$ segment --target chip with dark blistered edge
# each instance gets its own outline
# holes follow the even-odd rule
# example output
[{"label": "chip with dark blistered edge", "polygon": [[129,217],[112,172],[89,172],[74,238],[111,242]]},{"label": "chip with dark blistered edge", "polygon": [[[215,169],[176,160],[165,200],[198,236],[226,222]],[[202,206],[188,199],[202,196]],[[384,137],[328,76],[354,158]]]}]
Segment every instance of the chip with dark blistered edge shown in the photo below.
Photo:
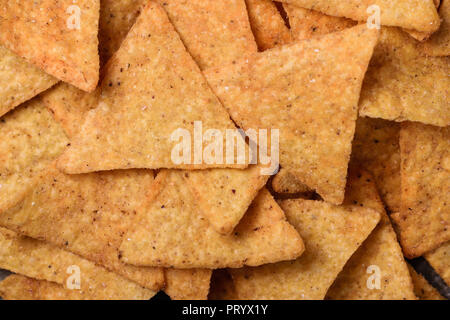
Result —
[{"label": "chip with dark blistered edge", "polygon": [[442,20],[441,25],[438,31],[434,34],[423,44],[423,49],[426,54],[432,56],[450,56],[450,0],[442,0],[442,2],[439,9],[439,13]]},{"label": "chip with dark blistered edge", "polygon": [[70,278],[77,271],[80,278],[80,289],[76,291],[80,294],[80,298],[91,299],[148,299],[156,293],[143,288],[134,282],[124,278],[74,254],[42,241],[20,236],[16,233],[0,227],[0,268],[8,270],[12,272],[36,279],[54,282],[66,288],[73,284]]},{"label": "chip with dark blistered edge", "polygon": [[[359,206],[372,209],[380,213],[381,221],[365,241],[351,257],[327,293],[326,299],[337,300],[416,300],[411,278],[399,244],[396,235],[379,196],[372,176],[366,171],[352,167],[350,169],[345,200],[343,204]],[[367,285],[369,278],[379,271],[380,288],[374,288]]]},{"label": "chip with dark blistered edge", "polygon": [[[67,173],[73,174],[116,169],[147,168],[177,168],[200,169],[219,167],[246,168],[245,162],[227,161],[209,163],[197,160],[199,156],[212,142],[203,144],[203,148],[194,148],[194,141],[198,141],[193,129],[202,127],[203,132],[212,129],[220,131],[225,138],[225,129],[236,129],[229,116],[209,87],[197,66],[186,50],[164,11],[158,4],[149,1],[119,49],[107,65],[101,88],[101,95],[98,107],[88,113],[79,133],[73,138],[69,147],[59,160],[59,167]],[[192,152],[184,151],[186,145]],[[184,152],[176,152],[182,148]],[[226,150],[224,143],[224,155]]]},{"label": "chip with dark blistered edge", "polygon": [[252,30],[259,49],[262,51],[272,48],[279,45],[283,45],[288,43],[292,40],[290,32],[278,10],[272,0],[245,0]]},{"label": "chip with dark blistered edge", "polygon": [[38,280],[20,275],[10,275],[0,283],[0,297],[6,300],[148,300],[156,294],[156,292],[140,288],[138,289],[128,288],[119,282],[116,283],[117,287],[90,291],[65,289],[63,286],[56,283],[43,280]]},{"label": "chip with dark blistered edge", "polygon": [[302,254],[304,248],[301,238],[292,226],[287,222],[283,212],[266,189],[262,189],[239,224],[231,235],[221,235],[215,231],[198,211],[197,204],[190,192],[182,176],[184,172],[167,170],[163,170],[158,175],[148,195],[149,199],[137,212],[138,219],[133,229],[125,236],[120,249],[123,262],[136,265],[181,268],[203,268],[214,269],[228,267],[238,268],[247,265],[255,266],[278,261],[294,259]]},{"label": "chip with dark blistered edge", "polygon": [[415,294],[419,300],[445,300],[445,298],[441,296],[439,292],[432,286],[428,282],[422,275],[416,272],[412,266],[408,264],[408,267],[413,281],[414,289]]},{"label": "chip with dark blistered edge", "polygon": [[378,37],[377,30],[370,30],[363,26],[357,26],[346,30],[280,47],[260,53],[255,54],[232,65],[209,69],[204,72],[211,86],[235,122],[243,129],[270,129],[270,135],[279,130],[279,149],[280,165],[295,174],[299,180],[318,193],[327,201],[337,204],[343,203],[347,171],[357,114],[357,106],[363,78]]},{"label": "chip with dark blistered edge", "polygon": [[17,1],[1,0],[0,4],[1,8],[0,15],[0,43],[7,48],[42,69],[46,72],[85,91],[92,91],[96,88],[99,78],[98,32],[100,4],[100,0],[79,0],[75,3],[71,0],[51,0]]},{"label": "chip with dark blistered edge", "polygon": [[213,271],[211,282],[210,290],[208,300],[237,300],[237,298],[232,277],[226,269],[218,269]]},{"label": "chip with dark blistered edge", "polygon": [[391,215],[396,227],[404,253],[409,258],[417,257],[438,247],[450,239],[450,212],[449,208],[450,182],[450,127],[442,128],[410,122],[402,123],[400,134],[401,164],[401,203],[400,212]]},{"label": "chip with dark blistered edge", "polygon": [[208,269],[174,269],[170,268],[164,270],[165,278],[165,283],[164,292],[173,300],[207,300],[210,286],[212,270]]},{"label": "chip with dark blistered edge", "polygon": [[0,214],[0,225],[33,238],[43,240],[79,255],[123,276],[149,289],[157,290],[164,284],[163,270],[155,268],[142,268],[126,265],[120,262],[118,249],[125,234],[133,225],[137,209],[154,181],[153,172],[149,170],[132,170],[116,171],[78,175],[65,175],[52,165],[41,173],[34,189],[29,191],[26,197],[14,207]]},{"label": "chip with dark blistered edge", "polygon": [[305,242],[305,251],[301,257],[293,261],[288,261],[251,268],[247,267],[240,269],[228,269],[232,276],[238,298],[254,300],[317,300],[324,299],[328,289],[341,271],[347,261],[369,235],[378,223],[380,219],[380,214],[374,210],[357,206],[336,206],[325,202],[299,199],[280,201],[280,205],[286,214],[288,220],[302,236]]},{"label": "chip with dark blistered edge", "polygon": [[425,258],[433,268],[449,286],[450,282],[450,242],[447,242],[438,248],[424,255]]}]

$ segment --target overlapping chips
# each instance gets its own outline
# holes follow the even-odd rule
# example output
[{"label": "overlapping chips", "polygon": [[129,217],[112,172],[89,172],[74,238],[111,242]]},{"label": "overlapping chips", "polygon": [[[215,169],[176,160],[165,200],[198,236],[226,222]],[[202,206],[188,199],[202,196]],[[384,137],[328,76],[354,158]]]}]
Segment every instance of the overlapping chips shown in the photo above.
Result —
[{"label": "overlapping chips", "polygon": [[435,270],[448,285],[450,282],[450,242],[447,242],[438,248],[430,252],[425,254],[425,258]]}]

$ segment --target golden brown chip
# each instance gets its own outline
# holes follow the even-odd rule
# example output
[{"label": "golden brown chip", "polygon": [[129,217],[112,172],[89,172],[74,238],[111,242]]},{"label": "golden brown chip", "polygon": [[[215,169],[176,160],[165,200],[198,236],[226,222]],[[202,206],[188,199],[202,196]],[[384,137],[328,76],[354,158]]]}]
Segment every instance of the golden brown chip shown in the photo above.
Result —
[{"label": "golden brown chip", "polygon": [[286,169],[282,168],[277,175],[273,178],[272,183],[272,187],[275,192],[280,193],[307,193],[312,192],[307,186],[300,182],[298,178]]},{"label": "golden brown chip", "polygon": [[11,112],[0,119],[0,213],[16,204],[34,184],[34,178],[43,170],[63,151],[68,142],[63,130],[43,105],[39,97],[37,97]]},{"label": "golden brown chip", "polygon": [[294,39],[298,40],[309,39],[315,36],[323,35],[343,30],[355,26],[357,22],[347,18],[330,16],[317,11],[303,8],[285,3],[283,6],[286,10],[291,28],[291,32]]},{"label": "golden brown chip", "polygon": [[450,85],[450,57],[427,57],[423,55],[416,41],[399,29],[386,27],[381,30],[380,42],[376,48],[364,81],[360,102],[360,115],[398,121],[410,120],[438,126],[450,126],[450,100],[448,96],[448,92]]},{"label": "golden brown chip", "polygon": [[304,239],[306,248],[304,254],[296,260],[266,265],[254,268],[229,269],[233,279],[237,294],[239,299],[275,299],[308,300],[323,299],[327,291],[347,261],[367,237],[380,220],[380,214],[373,210],[356,206],[335,206],[325,202],[296,199],[280,201],[280,204],[287,216],[289,222],[297,229]]},{"label": "golden brown chip", "polygon": [[433,0],[410,0],[406,1],[402,0],[348,0],[344,1],[340,0],[279,0],[282,2],[288,3],[299,7],[316,10],[331,16],[344,17],[357,21],[367,21],[375,12],[368,10],[370,6],[378,5],[380,12],[380,19],[381,25],[393,26],[397,26],[409,29],[414,29],[420,31],[427,31],[431,32],[437,30],[439,26],[439,17]]},{"label": "golden brown chip", "polygon": [[58,82],[56,79],[40,70],[36,67],[28,63],[22,58],[16,55],[0,45],[0,117],[7,113],[9,111],[51,87]]},{"label": "golden brown chip", "polygon": [[50,74],[61,80],[69,83],[85,91],[93,91],[97,86],[99,74],[98,35],[100,0],[79,0],[75,3],[71,0],[51,0],[17,1],[1,0],[0,4],[2,9],[0,13],[0,43],[4,46]]},{"label": "golden brown chip", "polygon": [[245,0],[252,30],[259,48],[262,51],[272,48],[279,45],[287,44],[292,40],[290,32],[278,10],[272,0]]},{"label": "golden brown chip", "polygon": [[428,253],[424,255],[425,258],[433,268],[441,277],[447,284],[450,284],[450,242],[447,242],[437,249]]},{"label": "golden brown chip", "polygon": [[307,41],[303,41],[257,54],[226,67],[208,69],[205,73],[209,83],[228,111],[235,122],[243,129],[278,129],[280,138],[280,164],[298,177],[300,181],[318,192],[325,200],[338,204],[343,201],[346,177],[354,131],[361,83],[377,39],[377,30],[368,30],[365,26],[360,26]]},{"label": "golden brown chip", "polygon": [[432,35],[430,39],[426,41],[423,45],[423,49],[426,54],[432,56],[450,56],[450,0],[443,0],[440,6],[439,11],[440,16],[442,21],[439,29],[436,33]]},{"label": "golden brown chip", "polygon": [[228,271],[225,269],[218,269],[213,271],[211,282],[210,290],[208,300],[237,300],[236,292],[232,278]]},{"label": "golden brown chip", "polygon": [[425,278],[414,270],[414,268],[408,264],[408,266],[412,279],[414,287],[414,292],[418,299],[423,300],[445,300],[435,288],[431,286]]},{"label": "golden brown chip", "polygon": [[173,300],[207,300],[210,286],[210,282],[212,270],[206,269],[173,269],[169,268],[164,270],[166,283],[165,285],[164,292]]},{"label": "golden brown chip", "polygon": [[[197,140],[193,130],[197,123],[205,133],[209,129],[219,130],[225,138],[225,129],[235,129],[235,126],[222,106],[209,87],[197,66],[186,50],[161,7],[149,1],[119,50],[108,63],[102,85],[102,90],[98,107],[88,113],[79,133],[59,160],[59,165],[66,173],[84,173],[105,170],[139,168],[198,168],[225,167],[244,168],[242,164],[213,163],[209,164],[204,161],[198,163],[194,157],[196,153],[193,140]],[[185,155],[188,159],[173,159],[172,155],[181,142],[180,137],[173,134],[187,134],[182,136],[193,152]],[[201,152],[211,144],[204,143]]]},{"label": "golden brown chip", "polygon": [[[369,236],[353,255],[347,263],[327,293],[327,298],[334,300],[416,300],[410,275],[394,230],[381,202],[372,176],[367,172],[363,170],[352,168],[349,174],[345,204],[351,204],[375,210],[381,214],[381,221]],[[368,282],[375,285],[368,287]],[[379,280],[379,287],[376,286]]]},{"label": "golden brown chip", "polygon": [[[68,252],[45,242],[25,237],[21,237],[14,232],[0,227],[0,267],[32,278],[54,282],[67,289],[69,285],[79,284],[80,289],[76,290],[82,297],[92,299],[148,299],[156,293],[143,288],[137,284],[124,278],[74,254]],[[78,272],[79,279],[70,279],[74,272]]]},{"label": "golden brown chip", "polygon": [[400,123],[380,119],[368,118],[358,118],[356,125],[356,129],[352,152],[352,160],[356,165],[364,168],[371,172],[375,180],[381,198],[388,208],[390,213],[399,211],[400,207],[401,184],[400,169],[400,148],[399,143]]},{"label": "golden brown chip", "polygon": [[245,5],[245,0],[231,0],[227,1],[207,0],[157,0],[163,6],[167,13],[171,22],[175,27],[187,49],[202,70],[206,68],[232,62],[241,57],[257,51],[257,47],[252,33]]},{"label": "golden brown chip", "polygon": [[403,124],[400,134],[401,164],[401,185],[402,191],[400,212],[392,215],[397,228],[404,253],[409,258],[417,257],[438,247],[445,242],[450,240],[450,211],[448,206],[450,202],[450,127],[443,128],[408,122]]},{"label": "golden brown chip", "polygon": [[303,251],[303,242],[293,227],[287,223],[285,216],[266,188],[261,191],[232,235],[222,235],[216,232],[198,212],[197,205],[182,177],[183,172],[173,171],[161,171],[158,176],[149,195],[150,200],[138,211],[136,225],[124,238],[121,248],[122,261],[136,265],[182,268],[207,268],[212,269],[228,267],[241,267],[245,265],[256,265],[297,258]]},{"label": "golden brown chip", "polygon": [[133,224],[137,209],[154,181],[153,172],[144,170],[115,171],[82,175],[66,175],[51,166],[42,173],[34,189],[30,191],[23,201],[11,209],[0,214],[0,225],[19,232],[33,238],[44,240],[66,250],[70,251],[107,268],[147,288],[155,290],[160,288],[164,280],[162,270],[151,268],[139,268],[122,264],[119,260],[119,254],[118,249],[124,235]]},{"label": "golden brown chip", "polygon": [[66,289],[62,286],[56,283],[50,282],[43,280],[38,280],[19,275],[12,275],[0,282],[0,296],[6,300],[147,300],[154,296],[156,292],[141,288],[130,288],[122,285],[124,283],[116,283],[117,286],[103,288],[99,287],[98,290],[74,290]]}]

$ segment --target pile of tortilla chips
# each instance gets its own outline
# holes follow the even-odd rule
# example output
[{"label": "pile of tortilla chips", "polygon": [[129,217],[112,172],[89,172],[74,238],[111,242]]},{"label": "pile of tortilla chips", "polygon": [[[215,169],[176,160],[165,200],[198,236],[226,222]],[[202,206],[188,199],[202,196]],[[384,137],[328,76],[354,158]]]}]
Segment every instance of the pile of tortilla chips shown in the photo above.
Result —
[{"label": "pile of tortilla chips", "polygon": [[[450,0],[372,0],[195,0],[52,0],[18,1],[0,0],[0,269],[12,273],[0,282],[0,298],[21,300],[148,300],[162,290],[173,300],[252,300],[267,299],[308,300],[445,300],[450,292],[450,54],[449,48]],[[407,259],[424,257],[446,285],[436,285],[428,275],[416,272]]]}]

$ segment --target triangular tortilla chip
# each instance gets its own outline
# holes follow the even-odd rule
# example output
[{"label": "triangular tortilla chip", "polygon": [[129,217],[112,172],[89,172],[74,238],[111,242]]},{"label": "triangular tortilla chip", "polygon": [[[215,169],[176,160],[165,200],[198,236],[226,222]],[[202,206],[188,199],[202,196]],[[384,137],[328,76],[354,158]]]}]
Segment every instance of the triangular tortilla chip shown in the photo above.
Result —
[{"label": "triangular tortilla chip", "polygon": [[288,193],[292,194],[297,193],[302,193],[304,194],[312,192],[307,186],[300,182],[296,176],[289,172],[289,170],[282,168],[277,175],[273,178],[272,183],[272,187],[275,192],[280,193]]},{"label": "triangular tortilla chip", "polygon": [[[94,290],[74,290],[66,289],[61,285],[43,280],[38,280],[19,275],[11,275],[0,283],[0,297],[6,300],[148,300],[156,294],[155,292],[141,288],[129,287],[119,281],[115,283],[115,286],[101,288],[102,283],[98,283],[99,287]],[[117,281],[113,275],[109,281],[113,280]]]},{"label": "triangular tortilla chip", "polygon": [[367,237],[379,221],[380,215],[376,211],[356,206],[335,206],[324,202],[298,199],[281,201],[280,204],[285,212],[289,222],[294,225],[305,241],[305,253],[299,258],[294,261],[283,262],[254,268],[229,269],[233,279],[237,294],[239,299],[313,300],[324,298],[327,291],[350,257]]},{"label": "triangular tortilla chip", "polygon": [[363,77],[377,40],[377,30],[368,30],[364,25],[340,32],[259,53],[226,67],[214,68],[204,71],[208,81],[236,123],[243,129],[279,129],[280,164],[294,174],[305,184],[319,193],[325,200],[338,204],[343,201],[346,177],[357,113],[356,109]]},{"label": "triangular tortilla chip", "polygon": [[210,290],[208,300],[237,300],[237,296],[235,290],[234,284],[231,276],[226,269],[218,269],[213,271],[211,282]]},{"label": "triangular tortilla chip", "polygon": [[[394,230],[381,202],[372,176],[367,172],[359,169],[351,168],[349,176],[345,204],[352,204],[375,210],[381,214],[381,221],[369,236],[353,255],[347,263],[327,293],[327,298],[334,300],[416,300],[410,275]],[[373,273],[368,272],[369,266],[377,266],[380,271],[380,288],[368,288],[367,283],[369,278]]]},{"label": "triangular tortilla chip", "polygon": [[99,77],[98,31],[100,0],[79,0],[75,3],[71,0],[57,0],[16,1],[2,0],[0,15],[0,43],[17,54],[60,80],[70,83],[79,88],[86,91],[92,91],[96,88]]},{"label": "triangular tortilla chip", "polygon": [[447,242],[437,249],[428,253],[424,255],[425,258],[433,268],[449,286],[450,284],[450,242]]},{"label": "triangular tortilla chip", "polygon": [[426,41],[423,45],[423,49],[426,54],[432,56],[450,56],[450,0],[443,0],[438,11],[442,21],[439,29],[436,33],[432,35],[430,39]]},{"label": "triangular tortilla chip", "polygon": [[450,127],[442,128],[416,123],[407,123],[402,124],[400,135],[401,163],[401,185],[402,191],[400,212],[391,215],[396,225],[399,236],[405,255],[410,258],[417,257],[438,247],[445,242],[450,240],[450,211],[448,207],[450,202]]},{"label": "triangular tortilla chip", "polygon": [[40,70],[36,67],[28,63],[23,59],[0,45],[0,117],[7,113],[9,111],[32,98],[42,92],[48,89],[58,82],[56,79]]},{"label": "triangular tortilla chip", "polygon": [[162,270],[153,268],[140,268],[125,265],[120,262],[118,249],[124,235],[133,223],[137,209],[154,180],[152,171],[136,170],[118,171],[80,175],[65,175],[51,165],[46,171],[42,173],[35,189],[31,191],[24,200],[15,207],[0,214],[0,224],[8,228],[36,239],[41,239],[79,255],[121,275],[147,288],[155,290],[160,288],[164,280]]},{"label": "triangular tortilla chip", "polygon": [[[185,49],[177,34],[170,23],[163,9],[153,2],[149,2],[124,41],[120,49],[108,63],[102,85],[102,92],[98,107],[88,113],[79,133],[73,140],[70,146],[60,159],[59,164],[67,173],[82,173],[105,170],[139,168],[193,168],[230,167],[241,168],[246,166],[238,164],[207,164],[204,160],[199,164],[194,163],[194,122],[201,122],[204,133],[209,129],[219,130],[225,138],[225,129],[236,129],[229,116],[208,86],[197,66]],[[183,129],[190,134],[191,160],[180,164],[172,159],[173,149],[182,142],[172,140],[173,134]],[[207,147],[208,143],[203,143],[203,148]]]},{"label": "triangular tortilla chip", "polygon": [[183,172],[173,171],[161,171],[158,176],[149,194],[151,200],[139,210],[136,225],[125,237],[120,249],[123,262],[137,265],[158,266],[180,268],[208,268],[241,267],[245,265],[257,265],[296,258],[303,252],[303,242],[293,227],[287,223],[283,213],[267,190],[263,188],[232,235],[222,235],[216,232],[198,212],[197,205],[183,179]]},{"label": "triangular tortilla chip", "polygon": [[375,180],[381,198],[388,208],[390,213],[399,211],[400,207],[401,184],[400,169],[400,149],[399,142],[400,128],[401,124],[394,122],[381,119],[365,118],[358,118],[356,125],[356,129],[352,152],[352,160],[355,164],[364,168],[371,172]]},{"label": "triangular tortilla chip", "polygon": [[137,284],[124,278],[74,254],[68,252],[45,242],[25,237],[21,237],[15,233],[4,228],[0,228],[0,267],[32,278],[54,282],[66,288],[68,283],[72,284],[69,278],[73,273],[69,268],[74,266],[79,268],[80,284],[80,289],[76,290],[80,295],[90,299],[132,299],[143,298],[148,299],[156,293],[143,288]]},{"label": "triangular tortilla chip", "polygon": [[272,48],[279,45],[287,44],[292,40],[290,32],[278,10],[272,0],[245,0],[252,30],[259,48],[262,51]]},{"label": "triangular tortilla chip", "polygon": [[374,13],[368,11],[369,6],[377,5],[380,10],[381,25],[395,26],[422,31],[434,31],[438,29],[439,25],[439,17],[435,6],[432,0],[410,0],[406,1],[402,0],[344,0],[279,0],[299,7],[316,10],[331,16],[344,17],[357,21],[367,21]]},{"label": "triangular tortilla chip", "polygon": [[39,97],[37,97],[11,112],[0,119],[0,213],[16,204],[34,184],[34,178],[43,170],[63,151],[68,142],[63,130],[43,105]]},{"label": "triangular tortilla chip", "polygon": [[413,281],[415,295],[421,300],[445,300],[435,288],[429,284],[427,280],[421,275],[415,271],[413,267],[408,264],[408,267],[410,271],[411,277]]},{"label": "triangular tortilla chip", "polygon": [[164,269],[165,277],[165,285],[164,292],[173,300],[207,300],[210,286],[212,270],[206,269],[170,269]]},{"label": "triangular tortilla chip", "polygon": [[355,26],[357,22],[347,18],[330,16],[317,11],[303,8],[285,3],[283,5],[287,13],[293,38],[297,40],[309,39],[315,36],[323,35],[344,30],[345,29]]},{"label": "triangular tortilla chip", "polygon": [[170,20],[179,34],[187,49],[202,70],[203,69],[232,62],[241,57],[257,51],[257,47],[252,33],[245,5],[245,0],[217,1],[218,0],[198,0],[194,1],[178,0],[157,0],[157,2],[163,6],[167,13]]},{"label": "triangular tortilla chip", "polygon": [[[407,29],[403,29],[404,31],[410,35],[410,36],[419,41],[424,41],[428,39],[434,32],[422,32],[415,30]],[[436,8],[439,8],[440,2],[440,0],[433,0],[433,2]],[[442,26],[442,20],[441,22],[440,29]]]},{"label": "triangular tortilla chip", "polygon": [[425,57],[418,47],[417,42],[399,29],[386,27],[381,30],[380,42],[376,48],[364,81],[360,102],[360,114],[364,116],[399,121],[411,120],[439,126],[450,126],[450,103],[448,97],[448,89],[450,85],[450,57]]}]

